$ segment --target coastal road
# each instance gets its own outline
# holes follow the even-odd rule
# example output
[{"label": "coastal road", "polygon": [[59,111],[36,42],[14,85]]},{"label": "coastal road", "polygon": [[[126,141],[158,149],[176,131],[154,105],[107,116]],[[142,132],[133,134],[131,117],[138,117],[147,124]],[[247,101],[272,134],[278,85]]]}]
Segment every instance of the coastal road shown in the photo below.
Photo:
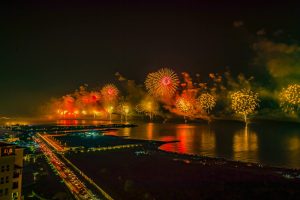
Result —
[{"label": "coastal road", "polygon": [[45,142],[58,152],[63,152],[67,150],[64,146],[62,146],[56,141],[51,138],[53,136],[58,136],[56,135],[50,135],[46,134],[42,135],[43,134],[38,134],[36,135],[45,141]]},{"label": "coastal road", "polygon": [[34,137],[34,141],[38,143],[39,145],[41,150],[46,157],[48,161],[52,164],[60,177],[69,189],[76,199],[81,200],[95,200],[100,199],[89,190],[85,185],[75,174],[71,169],[67,167],[67,165],[63,163],[53,151],[46,143],[45,141],[38,137]]}]

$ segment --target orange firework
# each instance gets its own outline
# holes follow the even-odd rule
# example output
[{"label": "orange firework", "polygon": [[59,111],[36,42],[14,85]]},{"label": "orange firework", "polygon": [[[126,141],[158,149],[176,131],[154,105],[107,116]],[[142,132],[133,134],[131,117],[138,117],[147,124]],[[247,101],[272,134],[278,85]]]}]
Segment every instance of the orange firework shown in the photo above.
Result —
[{"label": "orange firework", "polygon": [[92,92],[88,93],[87,91],[87,93],[81,96],[79,96],[79,103],[83,104],[83,106],[85,106],[89,104],[94,104],[98,102],[99,102],[100,98],[100,93],[96,92]]},{"label": "orange firework", "polygon": [[119,92],[119,91],[115,85],[113,84],[108,84],[104,86],[101,90],[101,94],[104,100],[109,102],[114,101],[117,99]]},{"label": "orange firework", "polygon": [[145,85],[149,93],[154,96],[161,97],[172,97],[176,91],[177,88],[179,84],[178,76],[177,75],[173,70],[166,68],[162,68],[156,72],[148,74],[147,79],[146,77]]},{"label": "orange firework", "polygon": [[63,108],[67,110],[68,112],[72,112],[75,108],[74,107],[75,100],[72,96],[68,95],[64,96],[63,97]]},{"label": "orange firework", "polygon": [[91,92],[90,95],[90,102],[93,103],[98,102],[100,99],[100,94],[97,92]]},{"label": "orange firework", "polygon": [[182,97],[177,98],[176,103],[176,105],[175,103],[177,109],[182,113],[187,116],[192,114],[194,110],[193,102],[192,99],[186,96],[182,96]]}]

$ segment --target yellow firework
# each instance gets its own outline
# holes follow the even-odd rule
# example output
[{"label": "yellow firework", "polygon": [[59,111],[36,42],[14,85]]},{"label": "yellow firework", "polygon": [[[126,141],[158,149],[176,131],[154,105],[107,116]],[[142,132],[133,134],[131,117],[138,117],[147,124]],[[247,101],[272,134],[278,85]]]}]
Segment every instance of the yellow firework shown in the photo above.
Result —
[{"label": "yellow firework", "polygon": [[231,94],[231,107],[235,113],[245,116],[244,117],[245,122],[247,122],[247,117],[250,113],[251,115],[259,105],[259,102],[258,93],[256,93],[250,90],[244,89],[240,90]]},{"label": "yellow firework", "polygon": [[146,88],[150,94],[159,97],[168,97],[166,98],[173,96],[179,84],[179,82],[177,74],[172,70],[168,68],[162,68],[156,72],[150,73],[147,77],[145,83]]},{"label": "yellow firework", "polygon": [[290,112],[292,113],[300,109],[300,85],[298,84],[292,84],[287,87],[288,88],[283,88],[279,96],[280,101],[280,105],[282,109],[286,112]]},{"label": "yellow firework", "polygon": [[128,103],[122,102],[120,102],[117,108],[118,112],[122,114],[130,113],[129,112],[129,107]]},{"label": "yellow firework", "polygon": [[209,113],[216,105],[216,97],[208,93],[203,93],[205,94],[201,94],[197,99],[197,102],[198,106],[202,109],[200,110],[205,110],[209,115]]},{"label": "yellow firework", "polygon": [[151,119],[152,119],[154,115],[158,114],[159,110],[159,106],[157,102],[151,98],[148,97],[141,101],[141,103],[136,106],[136,111],[140,113],[144,113],[144,114],[149,116],[150,118]]}]

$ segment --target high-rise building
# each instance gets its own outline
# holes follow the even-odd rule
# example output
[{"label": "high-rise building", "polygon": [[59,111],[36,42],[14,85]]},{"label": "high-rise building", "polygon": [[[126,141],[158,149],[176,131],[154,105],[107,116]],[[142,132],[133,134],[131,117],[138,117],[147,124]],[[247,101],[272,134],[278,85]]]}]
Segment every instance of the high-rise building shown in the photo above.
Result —
[{"label": "high-rise building", "polygon": [[21,198],[22,177],[23,159],[23,149],[13,145],[1,142],[0,143],[0,199],[3,200],[20,200]]}]

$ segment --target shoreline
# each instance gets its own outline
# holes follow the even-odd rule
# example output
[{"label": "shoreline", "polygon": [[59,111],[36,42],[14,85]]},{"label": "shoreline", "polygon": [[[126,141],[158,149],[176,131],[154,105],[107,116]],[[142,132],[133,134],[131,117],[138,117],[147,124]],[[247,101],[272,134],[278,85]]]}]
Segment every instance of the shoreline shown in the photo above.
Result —
[{"label": "shoreline", "polygon": [[[93,180],[107,191],[114,197],[122,197],[122,199],[143,199],[143,196],[148,196],[152,199],[173,199],[178,196],[185,197],[185,199],[198,199],[204,197],[211,199],[220,199],[223,195],[229,199],[233,196],[238,195],[238,199],[243,199],[249,195],[249,191],[255,198],[263,195],[269,197],[275,194],[280,196],[281,198],[294,196],[300,197],[300,191],[298,190],[300,182],[300,170],[272,167],[235,161],[231,161],[221,158],[214,158],[195,155],[179,154],[156,149],[150,149],[144,146],[135,148],[93,152],[77,153],[67,153],[66,157]],[[93,159],[93,165],[83,165],[89,160]]]},{"label": "shoreline", "polygon": [[[117,119],[110,121],[106,119],[82,118],[49,119],[39,118],[12,118],[2,121],[4,127],[5,123],[11,121],[17,124],[18,121],[20,125],[37,125],[35,126],[44,125],[70,126],[77,125],[94,125],[85,122],[94,122],[105,124],[115,123],[116,124],[127,124]],[[153,120],[147,120],[142,117],[132,116],[128,121],[128,123],[135,124],[133,122],[137,123],[141,122],[146,123],[185,123],[184,119],[180,117],[164,118],[160,116],[156,116]],[[274,122],[285,123],[298,124],[300,123],[300,119],[289,117],[275,118],[277,117],[264,117],[257,115],[253,115],[248,118],[249,122],[260,122],[264,121],[269,122]],[[244,124],[243,119],[235,116],[215,116],[210,116],[211,122],[220,121],[224,121],[235,122],[239,123]],[[203,123],[207,123],[207,120],[199,118],[193,119],[188,119],[186,124],[193,123],[197,123],[201,124]],[[62,124],[63,121],[72,122],[79,121],[83,121],[86,123],[72,124]]]},{"label": "shoreline", "polygon": [[[300,174],[300,165],[299,168],[291,168],[293,167],[282,166],[270,165],[257,162],[250,162],[239,160],[230,159],[223,157],[214,157],[203,155],[197,154],[181,153],[174,151],[169,151],[161,149],[159,148],[163,145],[173,143],[177,143],[181,141],[179,140],[164,141],[156,140],[150,140],[146,139],[132,138],[128,136],[124,137],[125,136],[115,136],[114,134],[114,137],[117,137],[122,138],[128,140],[133,140],[147,142],[149,143],[154,142],[157,146],[157,151],[165,152],[165,153],[190,157],[194,158],[195,157],[210,159],[222,160],[228,162],[232,162],[243,163],[249,165],[249,164],[259,166],[266,168],[275,168],[283,170],[294,170],[299,171],[299,176]],[[104,134],[106,136],[110,136],[112,135],[108,135]]]},{"label": "shoreline", "polygon": [[[47,126],[40,125],[32,126],[26,126],[22,128],[25,128],[22,130],[17,130],[15,131],[28,132],[32,132],[31,128],[41,128],[41,129],[37,131],[57,132],[65,132],[65,133],[69,131],[72,132],[72,131],[77,132],[75,131],[81,132],[85,130],[83,129],[90,128],[96,130],[103,131],[104,135],[108,135],[105,133],[110,130],[113,130],[126,127],[130,128],[134,127],[139,126],[139,122],[135,123],[123,124],[112,123],[114,124],[91,125],[83,125],[71,126],[67,126],[68,128],[64,128],[65,126],[56,126],[51,124]],[[174,151],[170,151],[164,150],[167,152],[184,155],[191,156],[210,157],[208,158],[224,159],[228,161],[242,162],[249,163],[266,166],[282,168],[289,169],[295,169],[300,170],[300,167],[290,167],[282,165],[276,165],[268,164],[257,162],[251,162],[240,160],[236,160],[224,157],[216,157],[203,155],[195,153],[196,154],[190,153],[192,154],[186,153],[182,153]],[[156,142],[161,142],[160,147],[164,144],[177,142],[181,142],[179,140],[175,141],[169,141],[167,142],[156,140],[141,139],[137,137],[123,136],[119,136],[115,135],[116,137],[125,138],[131,140],[140,140]],[[253,122],[253,125],[260,123],[273,123],[273,120],[269,120],[265,121],[266,120],[257,120],[250,123],[250,126]],[[229,120],[225,119],[223,120],[218,120],[211,123],[211,127],[212,126],[216,123],[223,123]],[[289,125],[293,126],[299,124],[292,122],[281,122],[285,124],[280,124],[280,126],[286,124],[284,123],[289,123]],[[230,120],[231,123],[236,123],[242,126],[243,124],[244,123],[238,121]],[[174,122],[166,122],[171,124]],[[194,123],[196,124],[200,124],[202,123]],[[27,129],[28,127],[28,130],[23,130]],[[157,122],[152,122],[155,123]],[[62,130],[57,130],[60,129]]]},{"label": "shoreline", "polygon": [[[299,171],[299,176],[300,174],[300,167],[298,168],[294,168],[281,166],[269,165],[257,162],[248,162],[246,161],[229,159],[224,157],[213,157],[204,155],[196,154],[181,153],[174,151],[169,151],[161,149],[159,147],[165,144],[180,142],[181,141],[159,141],[157,142],[162,142],[164,143],[160,145],[157,150],[158,151],[164,152],[164,153],[177,155],[184,156],[191,158],[195,158],[196,157],[215,160],[222,160],[228,162],[234,162],[241,163],[249,165],[254,165],[266,168],[273,168],[291,170]],[[146,141],[150,141],[152,140],[148,140]]]},{"label": "shoreline", "polygon": [[263,163],[248,162],[237,160],[233,160],[221,157],[212,157],[203,155],[195,154],[180,153],[176,152],[168,151],[160,149],[157,150],[157,151],[162,153],[169,154],[175,156],[182,156],[182,158],[195,159],[201,159],[214,160],[229,163],[235,164],[234,163],[245,166],[250,166],[268,169],[285,171],[294,172],[292,173],[297,172],[299,177],[296,177],[300,179],[300,168],[293,168],[277,166],[262,164]]},{"label": "shoreline", "polygon": [[[262,196],[267,197],[275,197],[279,196],[281,199],[285,197],[300,197],[300,191],[298,191],[300,183],[300,169],[271,166],[257,163],[234,160],[218,157],[213,157],[196,154],[191,154],[168,151],[159,148],[166,144],[181,142],[177,140],[166,141],[143,139],[138,139],[114,135],[110,135],[104,131],[104,133],[99,139],[108,147],[112,147],[118,143],[128,146],[128,148],[104,148],[107,150],[99,150],[93,151],[93,144],[89,147],[85,147],[85,151],[68,151],[63,155],[96,184],[108,192],[109,195],[118,199],[173,199],[179,197],[183,197],[186,199],[198,199],[204,197],[204,199],[218,199],[225,197],[228,199],[245,199],[250,192],[250,197],[257,198]],[[111,141],[101,137],[113,137]],[[131,143],[136,145],[131,146],[125,145]],[[69,141],[71,145],[73,141]],[[92,164],[86,164],[92,162]]]},{"label": "shoreline", "polygon": [[161,143],[156,150],[157,151],[172,155],[195,159],[196,158],[202,159],[206,159],[217,160],[230,163],[236,163],[245,165],[250,166],[248,165],[255,166],[262,168],[276,169],[281,170],[296,171],[299,173],[299,177],[298,177],[300,180],[300,167],[298,168],[294,168],[278,166],[263,164],[264,163],[249,162],[238,160],[234,160],[222,157],[212,157],[198,154],[194,154],[182,153],[171,151],[167,151],[159,148],[162,146],[162,145],[172,143],[176,143],[181,141],[179,141],[173,140],[175,141],[161,141],[151,140],[147,140],[145,141],[152,142],[159,142]]}]

